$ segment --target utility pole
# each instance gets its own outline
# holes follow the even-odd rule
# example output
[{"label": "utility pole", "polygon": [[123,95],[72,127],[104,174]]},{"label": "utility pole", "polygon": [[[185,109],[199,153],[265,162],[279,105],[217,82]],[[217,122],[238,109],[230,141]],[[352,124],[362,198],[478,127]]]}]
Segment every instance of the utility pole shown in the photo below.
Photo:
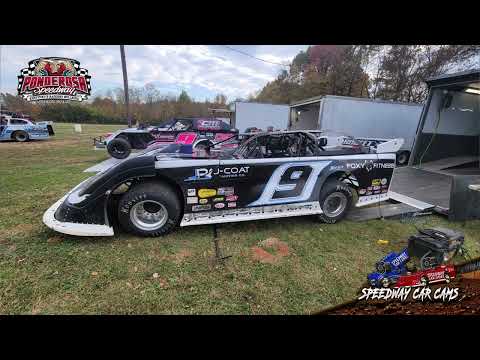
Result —
[{"label": "utility pole", "polygon": [[131,116],[130,117],[129,96],[128,83],[127,72],[125,56],[124,45],[120,45],[120,48],[122,67],[123,74],[124,90],[125,97],[126,111],[129,129],[132,125]]}]

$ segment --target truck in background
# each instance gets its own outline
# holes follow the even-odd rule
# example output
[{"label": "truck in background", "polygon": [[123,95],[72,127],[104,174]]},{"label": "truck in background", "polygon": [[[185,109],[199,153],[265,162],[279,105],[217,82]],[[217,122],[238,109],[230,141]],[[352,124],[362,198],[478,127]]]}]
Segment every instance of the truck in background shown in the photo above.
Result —
[{"label": "truck in background", "polygon": [[373,99],[326,95],[299,101],[290,105],[289,130],[310,130],[335,131],[354,136],[358,140],[369,146],[382,143],[388,139],[403,138],[404,144],[397,154],[397,165],[406,165],[409,159],[423,107],[421,104],[396,102]]}]

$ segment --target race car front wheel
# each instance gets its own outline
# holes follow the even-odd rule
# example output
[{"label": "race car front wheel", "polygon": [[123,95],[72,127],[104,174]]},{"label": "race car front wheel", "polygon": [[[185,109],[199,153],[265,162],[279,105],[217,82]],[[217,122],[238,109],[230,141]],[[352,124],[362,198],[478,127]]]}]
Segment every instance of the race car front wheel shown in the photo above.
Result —
[{"label": "race car front wheel", "polygon": [[131,152],[131,146],[128,140],[122,137],[118,137],[110,141],[107,146],[107,150],[110,155],[115,158],[119,159],[123,159],[129,156]]},{"label": "race car front wheel", "polygon": [[16,131],[13,135],[14,140],[18,142],[24,142],[28,140],[29,138],[28,134],[24,131]]},{"label": "race car front wheel", "polygon": [[174,229],[177,225],[180,219],[181,213],[181,204],[176,193],[171,187],[166,184],[157,182],[146,182],[139,184],[123,195],[119,203],[118,212],[118,219],[121,226],[127,231],[138,235],[155,237],[165,235]]},{"label": "race car front wheel", "polygon": [[319,201],[323,213],[319,215],[319,219],[323,222],[328,223],[335,223],[343,219],[351,207],[353,196],[353,190],[344,183],[337,180],[332,181],[327,181],[324,185],[321,191]]}]

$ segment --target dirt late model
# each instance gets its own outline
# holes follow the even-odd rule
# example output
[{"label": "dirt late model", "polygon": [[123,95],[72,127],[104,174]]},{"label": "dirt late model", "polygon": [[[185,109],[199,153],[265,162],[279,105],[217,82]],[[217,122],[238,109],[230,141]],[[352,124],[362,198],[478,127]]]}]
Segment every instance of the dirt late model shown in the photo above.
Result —
[{"label": "dirt late model", "polygon": [[25,142],[31,140],[38,140],[47,139],[54,134],[52,122],[35,122],[31,119],[15,118],[4,116],[0,116],[0,141],[9,141],[13,140],[19,142]]},{"label": "dirt late model", "polygon": [[185,154],[170,154],[152,150],[126,160],[82,182],[49,208],[44,214],[43,221],[49,227],[65,234],[91,236],[111,236],[119,224],[124,230],[143,236],[161,236],[180,226],[222,223],[316,214],[323,222],[334,223],[342,219],[352,206],[363,206],[386,200],[388,196],[388,189],[395,165],[395,153],[403,143],[403,139],[394,139],[379,146],[375,151],[353,141],[349,145],[329,146],[329,142],[342,145],[335,137],[314,135],[305,131],[291,131],[259,134],[250,138],[229,155],[221,155],[217,158],[194,158]]},{"label": "dirt late model", "polygon": [[96,149],[107,148],[108,153],[115,158],[123,159],[129,156],[132,149],[157,149],[173,143],[186,145],[190,146],[192,151],[206,150],[212,148],[235,148],[238,144],[237,138],[238,130],[232,128],[226,123],[219,119],[211,118],[175,118],[160,126],[144,126],[136,128],[121,129],[104,137],[94,138],[94,145]]}]

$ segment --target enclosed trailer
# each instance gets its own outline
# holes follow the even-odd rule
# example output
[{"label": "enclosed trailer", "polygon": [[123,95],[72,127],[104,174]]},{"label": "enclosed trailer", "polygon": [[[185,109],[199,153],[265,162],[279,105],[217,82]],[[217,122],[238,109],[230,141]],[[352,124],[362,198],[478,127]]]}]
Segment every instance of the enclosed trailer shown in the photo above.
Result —
[{"label": "enclosed trailer", "polygon": [[399,154],[399,159],[403,159],[402,163],[407,164],[423,105],[419,104],[387,101],[375,99],[360,98],[326,95],[297,102],[290,105],[290,129],[307,130],[331,130],[345,133],[353,136],[358,139],[373,139],[380,140],[384,139],[403,138],[404,144]]},{"label": "enclosed trailer", "polygon": [[286,130],[288,126],[289,116],[289,105],[284,105],[237,101],[230,105],[231,117],[231,124],[234,128],[238,129],[240,133],[245,133],[248,128],[257,128],[265,131],[269,128],[276,130]]},{"label": "enclosed trailer", "polygon": [[426,81],[429,88],[428,98],[421,116],[408,167],[396,168],[390,189],[390,198],[421,209],[429,208],[446,215],[452,220],[462,220],[480,217],[480,178],[479,149],[480,127],[480,69],[434,77]]}]

